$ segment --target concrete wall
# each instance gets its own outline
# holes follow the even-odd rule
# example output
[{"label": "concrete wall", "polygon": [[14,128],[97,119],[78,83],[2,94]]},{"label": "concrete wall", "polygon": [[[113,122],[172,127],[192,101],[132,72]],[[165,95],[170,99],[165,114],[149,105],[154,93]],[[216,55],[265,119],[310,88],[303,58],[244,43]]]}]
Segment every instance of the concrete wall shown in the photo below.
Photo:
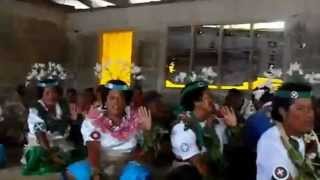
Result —
[{"label": "concrete wall", "polygon": [[32,63],[37,62],[55,61],[66,64],[67,60],[67,54],[68,42],[65,29],[66,23],[66,15],[59,10],[53,9],[43,6],[37,6],[30,3],[24,3],[11,0],[0,0],[0,63],[0,91],[6,93],[1,93],[1,96],[5,96],[19,83],[24,83],[27,72],[30,71]]},{"label": "concrete wall", "polygon": [[[302,23],[305,28],[301,39],[307,43],[307,48],[302,50],[305,57],[301,58],[306,68],[316,68],[320,72],[320,45],[318,40],[320,35],[320,27],[318,20],[320,17],[320,0],[314,0],[222,0],[201,0],[194,2],[186,2],[171,4],[148,6],[133,7],[125,9],[108,9],[93,11],[73,13],[68,15],[68,34],[72,41],[73,48],[71,50],[79,65],[75,64],[75,68],[81,68],[82,74],[79,78],[83,81],[76,84],[80,86],[84,86],[88,83],[93,81],[92,67],[97,60],[98,47],[97,40],[99,32],[121,29],[133,29],[136,33],[135,45],[137,50],[141,41],[154,43],[154,50],[158,55],[149,61],[153,61],[155,66],[148,69],[151,76],[148,76],[148,84],[147,88],[155,88],[167,92],[163,88],[164,69],[166,57],[167,27],[194,24],[237,23],[282,20],[287,21],[288,27],[287,39],[290,44],[286,48],[286,52],[284,66],[292,59],[292,53],[298,51],[293,41],[297,33],[292,30],[298,22]],[[136,60],[142,58],[136,52],[135,55]],[[84,65],[89,65],[84,68]]]}]

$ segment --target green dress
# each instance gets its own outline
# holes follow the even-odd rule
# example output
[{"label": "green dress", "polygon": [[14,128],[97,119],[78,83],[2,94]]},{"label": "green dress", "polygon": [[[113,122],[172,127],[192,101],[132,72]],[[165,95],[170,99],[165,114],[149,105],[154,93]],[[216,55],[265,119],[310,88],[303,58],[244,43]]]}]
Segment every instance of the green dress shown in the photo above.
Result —
[{"label": "green dress", "polygon": [[[29,113],[28,120],[28,131],[27,137],[28,143],[25,148],[22,163],[23,161],[22,175],[45,175],[51,173],[60,172],[64,170],[67,165],[78,160],[80,160],[87,156],[84,149],[75,149],[72,143],[68,141],[68,135],[70,119],[69,112],[64,108],[58,104],[56,106],[56,112],[52,114],[48,112],[43,102],[40,100],[31,108]],[[35,134],[41,132],[46,134],[51,147],[50,152],[39,145],[38,141]],[[51,157],[52,152],[58,157],[63,160],[63,164],[54,163]]]}]

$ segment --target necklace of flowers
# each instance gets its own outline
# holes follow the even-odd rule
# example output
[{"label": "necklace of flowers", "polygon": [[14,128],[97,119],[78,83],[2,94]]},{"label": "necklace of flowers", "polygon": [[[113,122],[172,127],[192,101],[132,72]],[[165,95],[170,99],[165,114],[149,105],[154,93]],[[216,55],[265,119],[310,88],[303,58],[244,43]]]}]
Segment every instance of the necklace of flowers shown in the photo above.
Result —
[{"label": "necklace of flowers", "polygon": [[121,122],[119,125],[115,125],[112,120],[107,117],[106,116],[103,112],[101,112],[95,111],[97,112],[92,112],[88,114],[89,118],[93,119],[93,125],[97,128],[98,128],[104,133],[110,133],[111,136],[119,140],[126,140],[133,135],[138,131],[139,125],[136,113],[134,112],[130,112],[124,116],[122,117]]},{"label": "necklace of flowers", "polygon": [[[312,161],[317,157],[315,156],[319,156],[318,147],[319,147],[319,143],[318,139],[316,135],[313,130],[309,134],[305,134],[303,138],[306,146],[306,154],[304,158],[301,153],[293,147],[289,141],[289,138],[285,132],[285,131],[282,124],[280,123],[275,123],[278,128],[280,132],[281,140],[286,149],[288,153],[289,157],[297,169],[299,174],[298,175],[297,180],[313,179],[318,180],[320,179],[316,171]],[[311,144],[316,144],[316,148],[309,148]]]}]

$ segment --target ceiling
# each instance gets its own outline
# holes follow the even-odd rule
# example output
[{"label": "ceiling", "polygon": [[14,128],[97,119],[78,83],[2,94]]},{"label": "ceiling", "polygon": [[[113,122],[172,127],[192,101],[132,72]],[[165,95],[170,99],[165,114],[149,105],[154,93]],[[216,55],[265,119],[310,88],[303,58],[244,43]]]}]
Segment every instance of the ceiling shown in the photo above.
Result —
[{"label": "ceiling", "polygon": [[52,6],[63,8],[71,10],[90,10],[104,8],[121,8],[135,6],[143,5],[158,4],[169,3],[183,1],[194,1],[192,0],[16,0],[19,1],[28,2],[33,3]]}]

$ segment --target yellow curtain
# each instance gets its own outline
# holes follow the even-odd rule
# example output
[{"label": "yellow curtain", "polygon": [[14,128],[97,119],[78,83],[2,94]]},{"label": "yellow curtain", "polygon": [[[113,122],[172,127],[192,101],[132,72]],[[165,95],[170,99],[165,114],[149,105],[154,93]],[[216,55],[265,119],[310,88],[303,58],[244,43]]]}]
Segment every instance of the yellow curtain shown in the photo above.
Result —
[{"label": "yellow curtain", "polygon": [[122,80],[129,84],[130,84],[132,53],[133,31],[115,31],[113,32],[109,32],[103,33],[102,42],[102,52],[101,63],[102,67],[106,67],[108,68],[103,68],[102,75],[100,82],[102,84],[104,84],[111,79],[117,79]]}]

